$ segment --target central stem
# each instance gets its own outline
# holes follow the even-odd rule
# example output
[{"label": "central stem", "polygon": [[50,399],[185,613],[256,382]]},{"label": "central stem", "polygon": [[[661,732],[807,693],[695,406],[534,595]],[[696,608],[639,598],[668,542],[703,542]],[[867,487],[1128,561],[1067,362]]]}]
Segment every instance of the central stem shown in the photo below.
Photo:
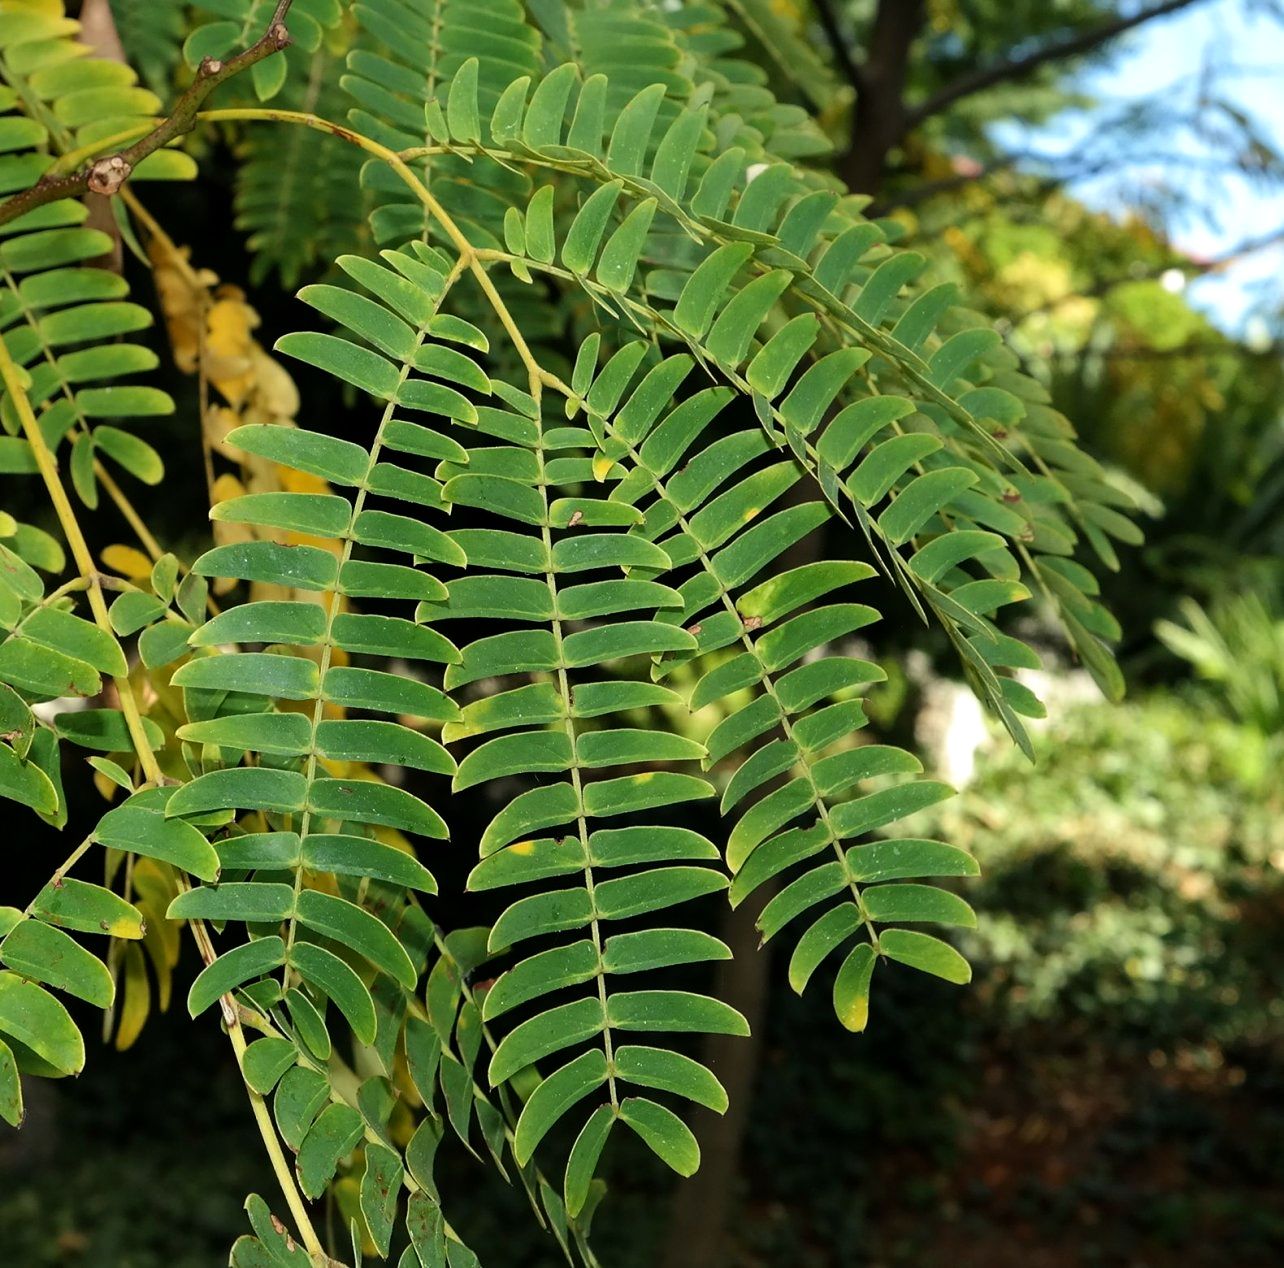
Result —
[{"label": "central stem", "polygon": [[[36,418],[26,391],[22,373],[0,338],[0,377],[18,415],[23,433],[28,442],[81,578],[86,585],[89,603],[96,625],[114,641],[116,637],[109,618],[108,609],[93,558],[59,474],[56,461]],[[127,675],[113,677],[128,731],[147,782],[158,788],[165,780],[144,729],[141,716]]]}]

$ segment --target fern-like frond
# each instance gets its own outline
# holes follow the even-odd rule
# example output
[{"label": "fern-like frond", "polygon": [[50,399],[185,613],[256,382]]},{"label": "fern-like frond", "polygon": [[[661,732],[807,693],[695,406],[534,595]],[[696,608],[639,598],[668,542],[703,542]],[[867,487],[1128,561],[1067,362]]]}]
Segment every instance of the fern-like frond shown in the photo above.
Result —
[{"label": "fern-like frond", "polygon": [[[744,55],[744,38],[724,10],[732,10],[801,95],[820,110],[830,109],[840,92],[827,68],[791,27],[789,18],[776,13],[769,0],[725,0],[721,3],[690,3],[679,6],[653,5],[656,18],[670,27],[697,84],[708,93],[723,147],[739,146],[757,161],[800,161],[830,153],[833,144],[807,109],[779,101],[769,87],[769,77],[762,66]],[[836,184],[829,173],[809,172],[795,169],[815,183]]]},{"label": "fern-like frond", "polygon": [[[310,129],[293,128],[286,131],[250,129],[241,140],[241,161],[237,169],[235,203],[238,227],[248,235],[247,246],[254,256],[251,278],[257,283],[275,270],[284,286],[292,289],[302,277],[328,267],[338,256],[362,250],[369,237],[366,221],[369,207],[360,190],[361,152],[349,147],[335,148],[324,136]],[[345,55],[332,51],[327,42],[314,52],[293,48],[284,53],[293,69],[275,100],[278,107],[333,118],[341,117],[348,101],[339,84]]]},{"label": "fern-like frond", "polygon": [[[783,12],[769,0],[722,0],[722,4],[705,6],[700,16],[712,27],[722,8],[729,9],[755,38],[765,53],[798,91],[819,111],[827,110],[840,90],[833,73],[799,31],[796,13]],[[765,80],[765,73],[753,63],[748,64]]]},{"label": "fern-like frond", "polygon": [[[490,951],[513,960],[485,997],[484,1018],[517,1017],[489,1063],[492,1085],[548,1059],[558,1066],[529,1098],[516,1129],[515,1154],[522,1164],[557,1121],[587,1097],[596,1102],[568,1166],[565,1197],[568,1213],[579,1214],[611,1125],[621,1118],[676,1170],[688,1175],[699,1162],[694,1139],[670,1109],[625,1088],[660,1089],[724,1109],[725,1096],[710,1073],[680,1053],[632,1041],[634,1033],[744,1032],[743,1018],[715,1000],[683,990],[629,990],[629,974],[724,958],[730,953],[716,938],[675,924],[667,909],[726,888],[711,841],[681,824],[690,803],[713,796],[713,788],[687,770],[703,751],[691,740],[629,726],[629,714],[647,706],[679,703],[673,692],[627,673],[635,658],[695,647],[683,629],[648,619],[657,604],[677,603],[677,594],[661,582],[620,575],[636,568],[663,579],[670,565],[662,551],[631,532],[641,513],[597,497],[557,497],[557,488],[591,481],[590,433],[543,416],[525,390],[495,384],[508,409],[479,409],[478,427],[493,443],[470,449],[467,467],[443,464],[444,496],[456,509],[483,508],[502,517],[504,528],[455,529],[453,536],[470,558],[470,573],[449,584],[445,602],[425,605],[424,618],[518,621],[522,628],[472,641],[446,675],[447,691],[499,680],[446,731],[454,741],[485,737],[460,760],[455,791],[501,783],[516,773],[539,771],[545,781],[503,807],[484,832],[471,889],[539,888],[514,900],[490,931]],[[641,917],[653,926],[617,932],[617,922]],[[591,1044],[568,1061],[564,1053]]]},{"label": "fern-like frond", "polygon": [[[1110,531],[1129,537],[1136,532],[1116,508],[1123,499],[1094,473],[1092,487],[1101,499],[1080,509],[1066,503],[1062,463],[1075,460],[1048,435],[1046,410],[1028,434],[1019,431],[1027,397],[1037,406],[1040,392],[991,330],[971,328],[936,334],[953,298],[945,287],[900,297],[922,268],[922,257],[886,247],[884,231],[825,190],[809,190],[786,163],[755,171],[742,149],[725,150],[709,161],[703,110],[686,110],[660,131],[658,90],[646,89],[623,107],[607,141],[592,131],[564,130],[565,96],[521,95],[491,119],[491,134],[509,158],[586,180],[591,188],[565,232],[553,235],[549,193],[542,189],[506,218],[506,249],[519,276],[539,275],[581,288],[602,312],[660,339],[681,339],[706,367],[749,397],[775,446],[793,451],[839,513],[855,522],[920,611],[931,611],[950,634],[978,688],[1018,740],[1029,748],[1019,715],[1040,708],[1010,675],[1033,655],[997,630],[990,617],[998,607],[1026,596],[1016,580],[1023,575],[1053,600],[1079,653],[1112,695],[1118,680],[1103,642],[1116,629],[1073,570],[1034,562],[1030,548],[1046,555],[1073,551],[1081,528],[1100,552]],[[924,581],[904,556],[947,527],[968,529],[972,548]],[[456,132],[459,145],[476,150],[473,127]],[[575,111],[603,92],[588,81]],[[983,574],[980,578],[959,565],[980,556]],[[788,323],[760,336],[765,320]],[[1012,550],[993,555],[997,540],[1004,537]],[[645,269],[654,251],[664,267]],[[480,104],[456,117],[472,120]]]},{"label": "fern-like frond", "polygon": [[[0,330],[4,343],[5,389],[0,403],[0,472],[49,478],[55,453],[67,439],[72,479],[84,502],[96,503],[103,457],[149,483],[161,479],[161,459],[145,441],[118,425],[125,420],[170,414],[174,405],[163,391],[117,380],[155,366],[151,351],[118,339],[151,324],[150,313],[126,300],[128,288],[120,276],[91,262],[113,249],[111,237],[84,224],[88,212],[80,202],[63,199],[6,224],[0,234]],[[57,574],[65,568],[64,552],[51,536],[0,515],[0,706],[5,716],[0,745],[0,794],[27,806],[58,828],[68,821],[62,776],[64,749],[87,751],[98,775],[132,793],[135,743],[159,749],[165,736],[154,722],[102,704],[75,712],[37,708],[69,697],[96,698],[113,678],[118,690],[131,673],[122,641],[150,629],[176,599],[177,565],[171,556],[158,563],[155,592],[124,584],[108,611],[99,583],[78,555],[79,577],[48,592],[36,569]],[[75,1074],[83,1061],[83,1043],[71,1018],[46,986],[106,1009],[113,1005],[117,985],[105,964],[71,934],[109,935],[136,941],[143,937],[142,915],[126,898],[105,887],[58,874],[24,910],[6,909],[0,959],[7,967],[0,1016],[6,1084],[0,1112],[13,1119],[21,1111],[16,1072]],[[6,193],[26,188],[50,168],[55,155],[147,121],[161,105],[126,66],[91,58],[58,5],[16,3],[0,14],[0,164]],[[156,847],[160,859],[175,849],[198,874],[213,875],[210,859],[181,828]],[[187,157],[167,150],[138,165],[139,176],[185,177],[195,170]],[[72,857],[109,842],[115,821],[108,817]],[[94,620],[76,610],[90,589]]]},{"label": "fern-like frond", "polygon": [[[430,978],[427,1011],[409,1002],[403,992],[375,986],[376,1033],[369,1050],[389,1072],[404,1044],[407,1095],[422,1097],[425,1115],[403,1146],[395,1142],[405,1128],[405,1112],[386,1073],[364,1078],[335,1052],[323,1060],[275,1030],[249,1045],[242,1055],[242,1072],[253,1093],[271,1100],[281,1137],[295,1153],[299,1186],[308,1196],[318,1196],[341,1174],[355,1181],[364,1229],[378,1254],[387,1257],[401,1199],[407,1200],[406,1224],[416,1250],[438,1247],[463,1263],[476,1263],[443,1216],[435,1176],[435,1163],[447,1113],[457,1128],[462,1114],[465,1132],[476,1099],[476,1112],[501,1171],[506,1129],[504,1114],[474,1083],[467,1064],[474,1058],[482,1035],[477,1013],[460,983],[459,964],[468,962],[474,931],[463,930],[439,942],[440,954]],[[406,904],[407,892],[374,880],[372,886],[400,918],[403,939],[418,957],[431,957],[434,931],[422,912]],[[266,1235],[251,1215],[260,1241]]]},{"label": "fern-like frond", "polygon": [[[71,478],[83,502],[97,505],[102,457],[152,485],[163,477],[162,460],[148,443],[119,425],[126,421],[172,414],[173,401],[157,388],[118,381],[156,367],[156,356],[147,348],[119,340],[153,324],[149,311],[128,301],[128,286],[120,275],[95,263],[114,249],[110,236],[85,224],[89,212],[78,200],[52,202],[0,227],[0,328],[11,356],[30,373],[29,396],[51,449],[69,443]],[[2,191],[9,193],[34,183],[52,164],[54,155],[118,133],[159,113],[160,101],[149,91],[136,86],[136,73],[121,64],[86,56],[88,49],[76,41],[77,24],[42,11],[20,9],[0,15],[0,130],[4,153]],[[191,159],[178,151],[162,150],[139,163],[136,178],[187,178],[195,173]],[[10,437],[8,470],[35,470],[30,458],[23,458],[13,403],[0,399],[0,422]]]},{"label": "fern-like frond", "polygon": [[180,6],[158,6],[151,0],[111,0],[111,10],[117,31],[130,63],[138,68],[145,83],[156,93],[162,94],[171,90],[174,73],[182,58],[184,15]]},{"label": "fern-like frond", "polygon": [[[162,812],[172,789],[151,787],[135,792],[140,754],[164,747],[166,733],[154,718],[131,715],[132,701],[109,708],[101,699],[84,709],[39,708],[71,697],[98,698],[111,683],[118,697],[132,693],[131,680],[144,671],[129,669],[125,641],[136,635],[144,659],[175,630],[187,630],[193,608],[199,617],[205,602],[203,584],[190,578],[177,584],[177,561],[166,555],[154,567],[149,588],[122,583],[109,609],[98,593],[92,621],[72,606],[101,581],[83,577],[46,594],[39,577],[17,554],[0,545],[0,610],[15,595],[18,607],[0,616],[0,796],[30,808],[55,827],[64,828],[68,815],[62,772],[76,769],[66,758],[79,750],[111,791],[124,790],[127,800],[109,813],[24,909],[0,908],[0,962],[25,981],[9,986],[0,1005],[0,1067],[11,1061],[13,1074],[77,1074],[84,1057],[79,1031],[49,988],[110,1011],[116,1002],[117,979],[102,959],[72,934],[121,939],[127,997],[118,1040],[127,1047],[146,1013],[144,941],[164,1005],[174,956],[163,915],[179,874],[214,880],[219,860],[202,833],[182,822],[166,823]],[[124,893],[66,875],[75,862],[98,846],[136,856]],[[0,1096],[0,1114],[13,1120],[22,1108],[17,1080]],[[39,432],[19,387],[10,392],[32,433]],[[61,568],[60,558],[42,561]],[[171,617],[171,604],[184,611]]]},{"label": "fern-like frond", "polygon": [[[446,137],[463,97],[482,103],[487,114],[514,85],[540,75],[540,38],[518,0],[359,0],[352,11],[372,45],[352,51],[344,86],[356,104],[350,114],[354,127],[397,152],[431,146]],[[415,165],[445,207],[474,234],[477,243],[498,245],[506,210],[530,191],[524,175],[486,156],[474,161],[446,155],[420,159]],[[433,227],[422,206],[395,176],[377,164],[368,169],[368,184],[379,205],[371,221],[377,241],[397,245],[413,238],[426,239]],[[464,94],[452,110],[447,90],[463,67]]]},{"label": "fern-like frond", "polygon": [[[156,121],[163,104],[153,92],[138,86],[136,71],[122,63],[89,55],[92,50],[77,39],[80,24],[64,16],[62,4],[30,0],[11,0],[0,19],[0,77],[13,94],[7,109],[14,103],[45,132],[48,144],[57,154],[116,137],[141,124]],[[175,148],[158,150],[139,163],[131,175],[131,180],[190,179],[196,174],[192,159]],[[34,139],[27,143],[34,146],[42,143]]]},{"label": "fern-like frond", "polygon": [[[438,483],[406,466],[419,453],[462,450],[398,411],[429,410],[470,419],[474,407],[456,391],[426,376],[425,341],[449,284],[445,264],[425,248],[421,255],[388,253],[384,264],[346,256],[339,262],[374,298],[334,286],[308,287],[302,297],[364,344],[331,334],[296,334],[281,340],[280,350],[331,373],[386,403],[371,448],[300,429],[253,425],[234,431],[228,442],[346,491],[250,493],[217,505],[217,519],[305,535],[323,544],[287,547],[263,539],[217,547],[194,565],[197,573],[314,592],[317,598],[245,603],[213,618],[192,637],[193,646],[212,649],[179,668],[172,681],[186,692],[189,723],[179,734],[190,746],[193,776],[169,804],[171,816],[236,818],[257,813],[266,832],[240,830],[221,845],[224,867],[251,878],[183,894],[170,909],[174,917],[277,923],[284,933],[233,947],[198,978],[188,1005],[197,1013],[225,993],[285,965],[284,1002],[304,1046],[329,1047],[314,1019],[316,1001],[331,998],[364,1043],[374,1038],[374,1012],[368,988],[317,937],[412,991],[420,972],[394,933],[359,902],[364,880],[373,877],[431,893],[435,883],[419,862],[378,839],[381,828],[441,840],[446,825],[428,805],[401,787],[369,777],[343,777],[346,764],[382,765],[444,775],[454,766],[437,741],[395,719],[404,715],[435,724],[450,721],[456,712],[439,690],[425,682],[350,663],[368,655],[432,666],[459,659],[444,637],[404,616],[351,612],[349,601],[374,600],[404,607],[445,593],[441,585],[414,563],[463,565],[464,555],[447,536],[420,518],[441,499]],[[304,886],[304,872],[336,875],[338,893]],[[226,643],[267,648],[228,654],[212,650]],[[368,722],[342,716],[351,708],[379,715]]]},{"label": "fern-like frond", "polygon": [[[874,882],[977,873],[975,864],[964,852],[937,842],[898,842],[894,867],[883,843],[861,843],[870,832],[950,794],[936,781],[905,779],[922,771],[917,759],[897,748],[860,742],[865,716],[857,692],[885,676],[879,667],[850,653],[844,644],[879,619],[877,611],[848,597],[851,587],[875,574],[868,564],[830,559],[789,567],[789,551],[828,520],[832,512],[820,495],[798,491],[803,469],[792,454],[781,459],[752,415],[728,428],[728,389],[707,387],[661,419],[654,403],[664,401],[690,360],[680,354],[650,368],[618,414],[596,386],[612,363],[594,380],[585,365],[586,405],[622,471],[610,500],[644,509],[637,534],[658,544],[678,567],[680,606],[655,614],[659,622],[679,622],[694,636],[701,675],[689,698],[693,711],[723,705],[727,714],[709,736],[706,763],[725,774],[721,811],[737,818],[725,845],[735,906],[765,883],[788,881],[758,919],[764,942],[822,903],[827,909],[800,938],[790,968],[791,984],[800,992],[825,956],[860,935],[837,977],[833,1002],[844,1024],[857,1031],[866,1025],[870,977],[879,954],[960,982],[968,979],[967,966],[951,947],[922,933],[878,926],[907,922],[972,923],[971,911],[960,898],[922,884],[866,886]],[[652,675],[662,679],[687,655],[660,657]]]},{"label": "fern-like frond", "polygon": [[[1024,743],[1019,714],[1039,707],[1008,670],[1031,663],[1032,653],[993,625],[998,608],[1026,597],[1017,551],[1032,571],[1045,569],[1024,548],[1046,519],[1056,524],[1055,474],[1026,470],[1001,440],[1026,411],[1010,388],[1026,386],[991,332],[965,328],[936,336],[949,294],[899,299],[923,261],[883,246],[883,233],[822,191],[808,191],[785,164],[751,174],[743,152],[725,151],[695,178],[704,137],[702,111],[679,112],[659,131],[662,94],[654,83],[622,104],[610,131],[574,128],[587,102],[611,97],[588,80],[575,107],[569,66],[544,80],[558,91],[523,93],[493,113],[489,130],[508,158],[589,177],[594,185],[561,235],[554,230],[552,188],[506,216],[504,257],[520,272],[578,284],[602,310],[660,339],[681,340],[706,370],[732,384],[754,413],[683,465],[675,497],[608,418],[647,348],[627,345],[595,376],[596,344],[577,363],[568,402],[587,411],[597,479],[617,469],[633,499],[659,492],[659,505],[629,535],[659,543],[669,566],[629,561],[630,575],[658,577],[699,562],[677,613],[656,619],[692,633],[696,645],[659,654],[669,661],[738,645],[738,653],[705,673],[692,699],[699,707],[749,689],[759,696],[719,737],[723,759],[740,750],[724,809],[802,769],[751,807],[729,837],[728,860],[737,877],[736,901],[797,864],[809,863],[762,915],[765,937],[821,902],[846,894],[802,940],[793,971],[800,989],[823,956],[865,929],[838,976],[835,1005],[848,1026],[862,1027],[876,951],[958,982],[969,972],[950,946],[913,930],[877,930],[880,922],[971,922],[966,903],[917,879],[971,873],[976,865],[951,847],[926,841],[891,864],[882,846],[850,844],[947,792],[932,782],[869,783],[916,772],[918,763],[898,750],[849,748],[863,717],[854,701],[826,704],[836,692],[877,678],[878,670],[846,660],[798,666],[799,659],[851,635],[878,615],[859,603],[811,604],[867,572],[865,565],[824,565],[764,581],[761,567],[791,541],[835,512],[851,517],[909,595],[949,630],[984,695]],[[477,453],[458,487],[486,488],[469,503],[543,523],[525,484],[542,483],[539,466],[513,454]],[[775,536],[749,531],[738,555],[736,535],[806,474],[815,477],[823,497],[780,510]],[[642,274],[657,222],[669,218],[691,241],[682,267]],[[462,145],[476,135],[481,105],[466,74],[456,84],[453,134]],[[534,662],[500,661],[501,672],[558,665],[539,633],[499,636]],[[677,390],[688,362],[675,358],[656,367],[651,393]],[[544,737],[553,771],[572,755]],[[1016,474],[1037,510],[1020,514]],[[675,464],[702,429],[695,428],[670,455]],[[496,462],[508,483],[481,473]],[[714,553],[728,552],[720,573]]]}]

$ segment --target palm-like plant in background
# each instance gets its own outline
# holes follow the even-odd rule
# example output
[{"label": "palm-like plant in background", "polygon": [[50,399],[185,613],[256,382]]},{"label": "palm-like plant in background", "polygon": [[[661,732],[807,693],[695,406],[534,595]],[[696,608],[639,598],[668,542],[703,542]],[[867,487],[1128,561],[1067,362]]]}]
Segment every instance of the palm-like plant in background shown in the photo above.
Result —
[{"label": "palm-like plant in background", "polygon": [[[585,1257],[600,1155],[622,1123],[682,1175],[699,1165],[683,1102],[725,1109],[725,1092],[684,1036],[745,1033],[743,1017],[699,989],[701,966],[731,953],[679,909],[723,889],[735,905],[767,886],[759,930],[790,942],[789,981],[801,992],[829,958],[838,1020],[864,1029],[873,977],[898,964],[963,983],[969,967],[948,941],[913,926],[971,924],[972,909],[933,879],[975,874],[973,858],[947,843],[887,836],[895,821],[948,795],[906,751],[865,741],[860,693],[884,672],[850,649],[880,619],[860,587],[879,570],[948,635],[972,684],[1020,744],[1038,703],[1015,675],[1038,657],[997,623],[1000,611],[1039,592],[1108,694],[1120,684],[1107,644],[1117,633],[1077,547],[1113,565],[1111,538],[1133,538],[1128,507],[995,333],[956,305],[952,286],[916,287],[925,263],[808,160],[825,140],[804,110],[777,102],[739,51],[729,6],[372,0],[203,0],[183,48],[196,78],[169,116],[126,66],[87,57],[57,0],[0,3],[3,166],[3,471],[42,480],[73,560],[50,535],[0,515],[0,790],[51,823],[65,824],[64,755],[84,749],[111,808],[28,906],[0,909],[0,1113],[21,1120],[20,1077],[76,1073],[84,1045],[59,992],[110,1008],[119,980],[145,1014],[149,962],[162,1000],[184,923],[205,961],[187,1000],[194,1016],[216,1007],[235,1050],[301,1246],[254,1200],[234,1264],[327,1262],[304,1200],[351,1176],[354,1253],[406,1245],[402,1265],[471,1264],[438,1201],[432,1162],[446,1125],[518,1177],[563,1248]],[[259,263],[291,280],[324,253],[333,273],[299,293],[325,328],[284,335],[276,351],[331,376],[370,408],[368,444],[330,433],[315,401],[306,428],[252,413],[246,383],[213,370],[212,283],[190,265],[124,178],[194,174],[175,138],[202,122],[244,128],[237,205]],[[216,546],[189,565],[161,551],[110,470],[155,483],[162,460],[127,424],[173,408],[162,392],[119,383],[156,360],[118,337],[151,321],[117,273],[93,264],[112,239],[83,223],[85,186],[113,193],[120,231],[156,262],[172,333],[190,324],[198,363],[239,414],[213,449],[239,462],[245,481],[211,480]],[[127,515],[152,566],[109,576],[79,530],[73,496],[92,506],[103,487]],[[430,870],[443,848],[478,854],[467,887],[508,900],[489,929],[457,928],[458,896],[439,892]],[[446,846],[454,799],[421,796],[436,776],[497,808],[480,838]],[[798,562],[796,548],[830,520],[847,525],[851,556]],[[204,110],[206,95],[240,70],[260,100]],[[137,52],[153,82],[168,62],[154,37]],[[564,1119],[573,1126],[568,1155],[541,1142]],[[70,695],[95,702],[81,713],[40,708]],[[74,934],[110,936],[106,963]]]}]

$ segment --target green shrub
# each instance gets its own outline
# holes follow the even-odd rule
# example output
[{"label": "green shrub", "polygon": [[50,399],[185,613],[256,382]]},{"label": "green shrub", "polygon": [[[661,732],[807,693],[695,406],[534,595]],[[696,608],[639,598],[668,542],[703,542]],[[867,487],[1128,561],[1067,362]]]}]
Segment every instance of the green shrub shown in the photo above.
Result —
[{"label": "green shrub", "polygon": [[1284,943],[1279,916],[1284,900],[1284,791],[1277,780],[1260,779],[1266,742],[1260,734],[1180,697],[1157,695],[1112,710],[1079,706],[1057,721],[1042,740],[1038,766],[997,753],[982,761],[976,781],[928,823],[911,822],[912,829],[945,834],[976,852],[983,869],[976,896],[987,917],[963,938],[967,954],[985,966],[980,989],[1010,1024],[1050,1023],[1083,1037],[1106,1035],[1159,1046],[1201,1035],[1214,1044],[1281,1036],[1284,1013],[1273,978]]}]

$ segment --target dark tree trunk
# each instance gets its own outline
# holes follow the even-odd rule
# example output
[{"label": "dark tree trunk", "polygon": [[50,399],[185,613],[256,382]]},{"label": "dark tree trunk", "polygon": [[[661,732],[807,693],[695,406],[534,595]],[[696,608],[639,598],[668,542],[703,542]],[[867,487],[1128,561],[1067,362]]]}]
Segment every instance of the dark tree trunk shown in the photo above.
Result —
[{"label": "dark tree trunk", "polygon": [[[767,885],[738,909],[727,913],[720,933],[735,958],[720,964],[713,994],[742,1012],[751,1026],[750,1039],[712,1036],[702,1055],[729,1092],[730,1107],[724,1117],[699,1109],[690,1122],[701,1145],[702,1161],[698,1174],[678,1187],[672,1210],[661,1268],[716,1268],[725,1263],[726,1229],[740,1169],[740,1155],[752,1105],[752,1094],[761,1055],[761,1031],[768,996],[770,964],[767,950],[759,948],[755,920],[775,889]],[[910,49],[923,23],[924,0],[880,0],[866,60],[860,69],[858,100],[851,144],[840,171],[853,192],[875,193],[881,185],[887,154],[903,135],[906,113],[903,97]],[[819,557],[820,540],[814,535],[797,544],[786,558],[791,568]],[[792,493],[797,499],[807,486],[800,485]]]},{"label": "dark tree trunk", "polygon": [[726,1088],[731,1105],[724,1116],[699,1108],[689,1122],[701,1144],[701,1171],[678,1187],[671,1210],[668,1237],[661,1262],[664,1268],[718,1268],[726,1262],[724,1239],[735,1194],[741,1151],[751,1112],[754,1085],[760,1061],[768,993],[769,951],[758,946],[757,916],[774,891],[767,885],[739,907],[726,913],[720,933],[735,957],[719,964],[712,994],[740,1011],[750,1023],[751,1037],[711,1036],[701,1056]]},{"label": "dark tree trunk", "polygon": [[850,145],[841,165],[841,174],[852,192],[876,195],[883,180],[888,154],[902,140],[906,125],[905,91],[911,46],[923,26],[924,0],[880,0],[870,35],[866,58],[862,66]]},{"label": "dark tree trunk", "polygon": [[[721,1268],[726,1262],[725,1240],[728,1221],[736,1195],[742,1145],[752,1110],[752,1096],[760,1062],[770,986],[770,948],[759,946],[758,915],[779,889],[778,881],[766,882],[736,909],[726,909],[718,932],[734,957],[718,963],[712,994],[744,1014],[751,1031],[749,1038],[712,1035],[704,1043],[701,1058],[725,1086],[730,1104],[725,1116],[698,1108],[689,1119],[701,1147],[701,1167],[694,1177],[680,1184],[674,1198],[661,1268]],[[815,531],[793,545],[781,558],[789,570],[820,559],[823,547],[821,534]],[[820,493],[815,484],[806,478],[794,485],[776,506],[795,505]],[[784,774],[764,785],[755,796],[764,797],[787,780]]]}]

